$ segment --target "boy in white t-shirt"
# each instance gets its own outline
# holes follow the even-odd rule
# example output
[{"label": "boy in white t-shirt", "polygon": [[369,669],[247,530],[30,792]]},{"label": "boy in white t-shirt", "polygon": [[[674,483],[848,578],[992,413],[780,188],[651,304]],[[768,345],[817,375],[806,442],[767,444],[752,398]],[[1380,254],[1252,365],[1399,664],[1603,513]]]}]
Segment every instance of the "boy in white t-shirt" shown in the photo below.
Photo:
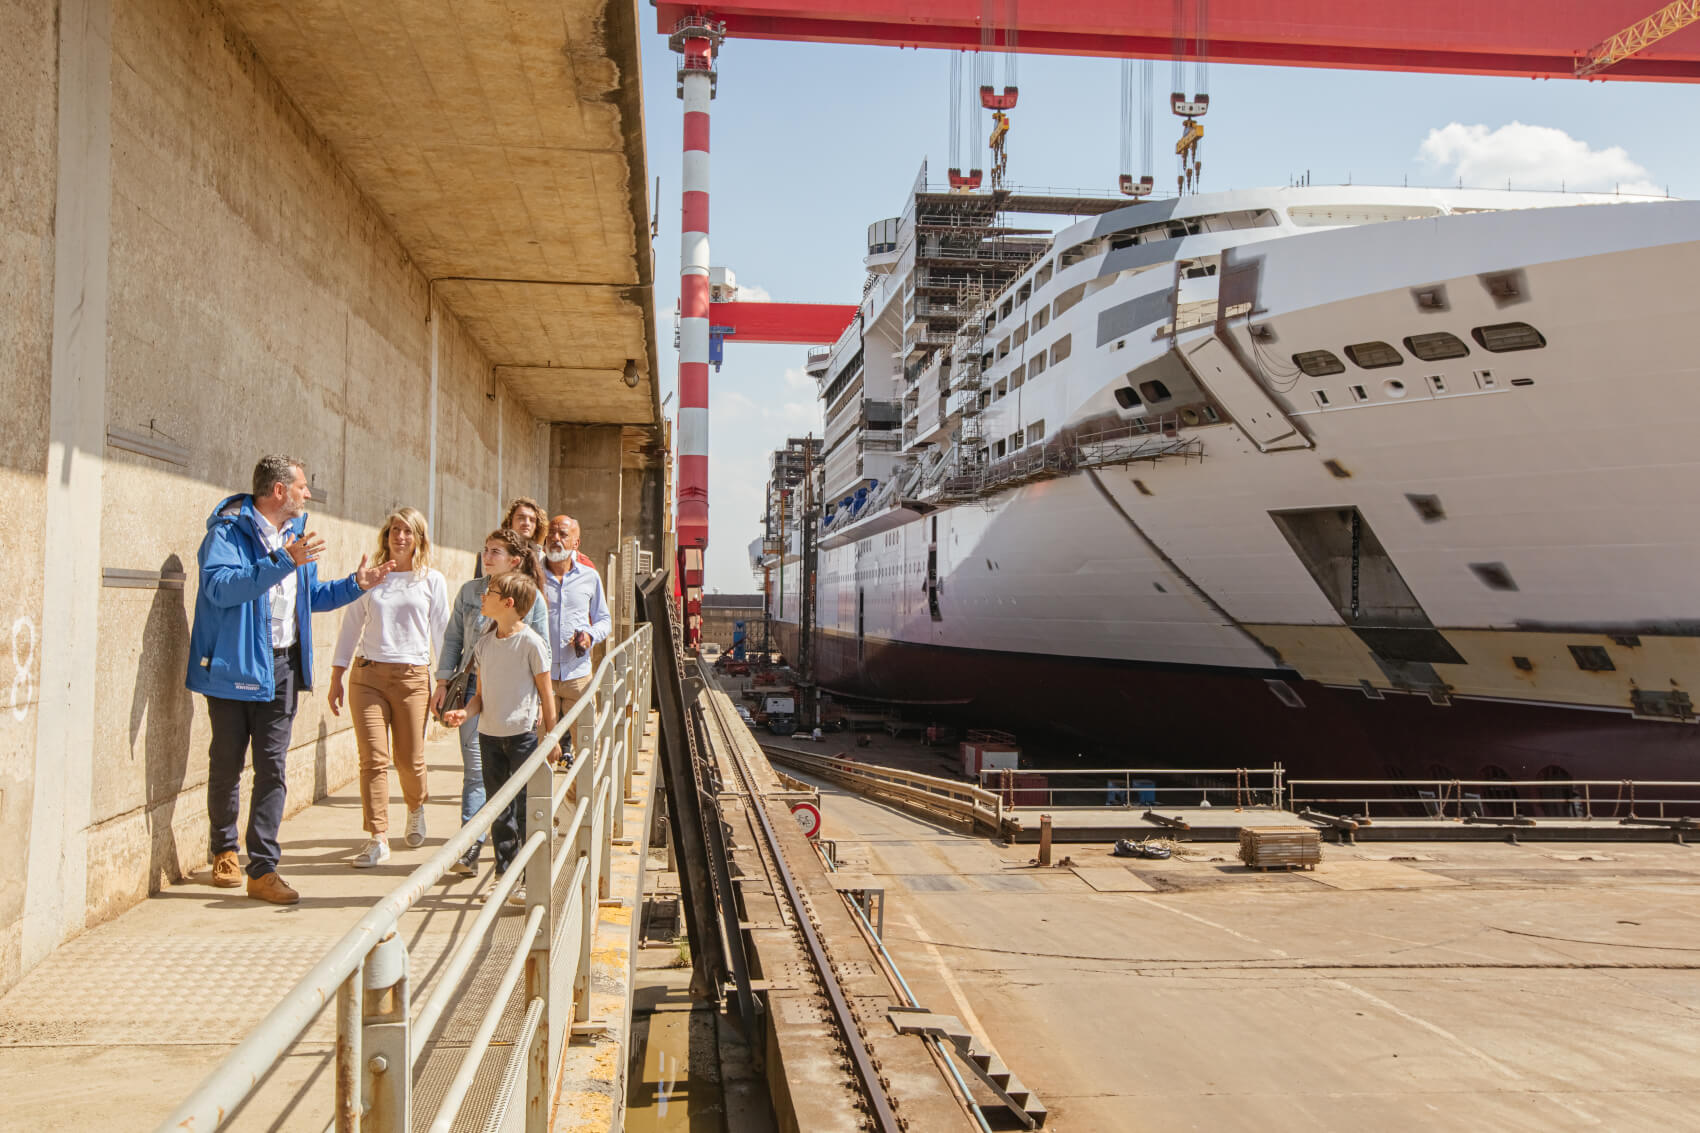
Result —
[{"label": "boy in white t-shirt", "polygon": [[[546,733],[556,724],[557,715],[550,680],[550,659],[546,643],[522,621],[537,600],[536,583],[522,572],[509,572],[491,577],[482,599],[481,614],[495,622],[494,633],[487,633],[473,646],[478,670],[477,692],[462,710],[442,713],[444,725],[457,728],[468,717],[477,716],[483,775],[487,794],[493,797],[536,750],[539,732]],[[525,792],[521,792],[499,813],[490,829],[498,879],[506,871],[526,837]],[[524,886],[514,888],[510,901],[524,903]],[[558,744],[550,756],[557,761],[562,757]]]}]

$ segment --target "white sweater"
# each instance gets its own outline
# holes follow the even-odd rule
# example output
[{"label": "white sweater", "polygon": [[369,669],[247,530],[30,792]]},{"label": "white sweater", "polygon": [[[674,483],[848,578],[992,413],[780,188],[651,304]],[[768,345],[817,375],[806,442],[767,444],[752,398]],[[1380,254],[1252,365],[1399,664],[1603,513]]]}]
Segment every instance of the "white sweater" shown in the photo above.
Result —
[{"label": "white sweater", "polygon": [[425,571],[394,571],[346,608],[333,658],[333,666],[346,669],[357,655],[371,661],[429,665],[433,652],[439,652],[450,609],[444,576],[432,568]]}]

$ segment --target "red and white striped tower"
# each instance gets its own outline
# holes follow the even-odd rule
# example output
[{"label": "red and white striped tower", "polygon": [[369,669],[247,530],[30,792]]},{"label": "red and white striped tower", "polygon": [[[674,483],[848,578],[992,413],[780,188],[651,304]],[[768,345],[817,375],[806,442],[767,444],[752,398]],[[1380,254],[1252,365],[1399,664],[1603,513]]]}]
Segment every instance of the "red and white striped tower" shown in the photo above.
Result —
[{"label": "red and white striped tower", "polygon": [[676,91],[684,103],[683,134],[679,377],[679,407],[675,440],[678,462],[677,545],[687,639],[694,645],[700,637],[700,605],[708,530],[708,396],[710,341],[709,229],[709,105],[716,91],[715,57],[724,36],[724,24],[695,13],[680,20],[670,37],[671,50],[681,54]]}]

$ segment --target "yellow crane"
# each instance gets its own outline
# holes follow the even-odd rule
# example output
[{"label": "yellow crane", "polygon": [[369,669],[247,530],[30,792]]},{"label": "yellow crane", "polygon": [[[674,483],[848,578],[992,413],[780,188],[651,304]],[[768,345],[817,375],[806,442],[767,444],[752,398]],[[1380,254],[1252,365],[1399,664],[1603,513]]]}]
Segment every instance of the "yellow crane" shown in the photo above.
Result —
[{"label": "yellow crane", "polygon": [[1653,14],[1622,30],[1598,44],[1576,62],[1574,73],[1576,78],[1585,78],[1609,68],[1682,29],[1700,20],[1700,0],[1676,0]]},{"label": "yellow crane", "polygon": [[1204,134],[1204,126],[1194,118],[1188,116],[1184,121],[1182,134],[1175,147],[1175,152],[1181,159],[1184,173],[1177,178],[1177,190],[1183,192],[1190,188],[1201,173],[1201,163],[1197,158],[1197,148]]}]

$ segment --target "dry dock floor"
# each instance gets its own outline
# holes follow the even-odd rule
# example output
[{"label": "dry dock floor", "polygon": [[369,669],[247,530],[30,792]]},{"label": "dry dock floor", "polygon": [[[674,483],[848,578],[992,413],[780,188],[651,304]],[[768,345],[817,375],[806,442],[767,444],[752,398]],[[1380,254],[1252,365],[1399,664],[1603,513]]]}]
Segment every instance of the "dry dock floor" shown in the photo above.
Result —
[{"label": "dry dock floor", "polygon": [[1700,1108],[1700,849],[1671,844],[1374,844],[1324,848],[1324,864],[1312,872],[1257,873],[1240,866],[1230,844],[1196,844],[1167,861],[1126,861],[1101,844],[1060,844],[1052,869],[1030,865],[1036,847],[970,837],[823,783],[824,837],[835,839],[842,869],[886,888],[885,942],[923,1005],[968,1021],[1052,1109],[1048,1129],[1097,1133],[1116,1130],[1425,1130],[1654,1130],[1693,1128]]}]

